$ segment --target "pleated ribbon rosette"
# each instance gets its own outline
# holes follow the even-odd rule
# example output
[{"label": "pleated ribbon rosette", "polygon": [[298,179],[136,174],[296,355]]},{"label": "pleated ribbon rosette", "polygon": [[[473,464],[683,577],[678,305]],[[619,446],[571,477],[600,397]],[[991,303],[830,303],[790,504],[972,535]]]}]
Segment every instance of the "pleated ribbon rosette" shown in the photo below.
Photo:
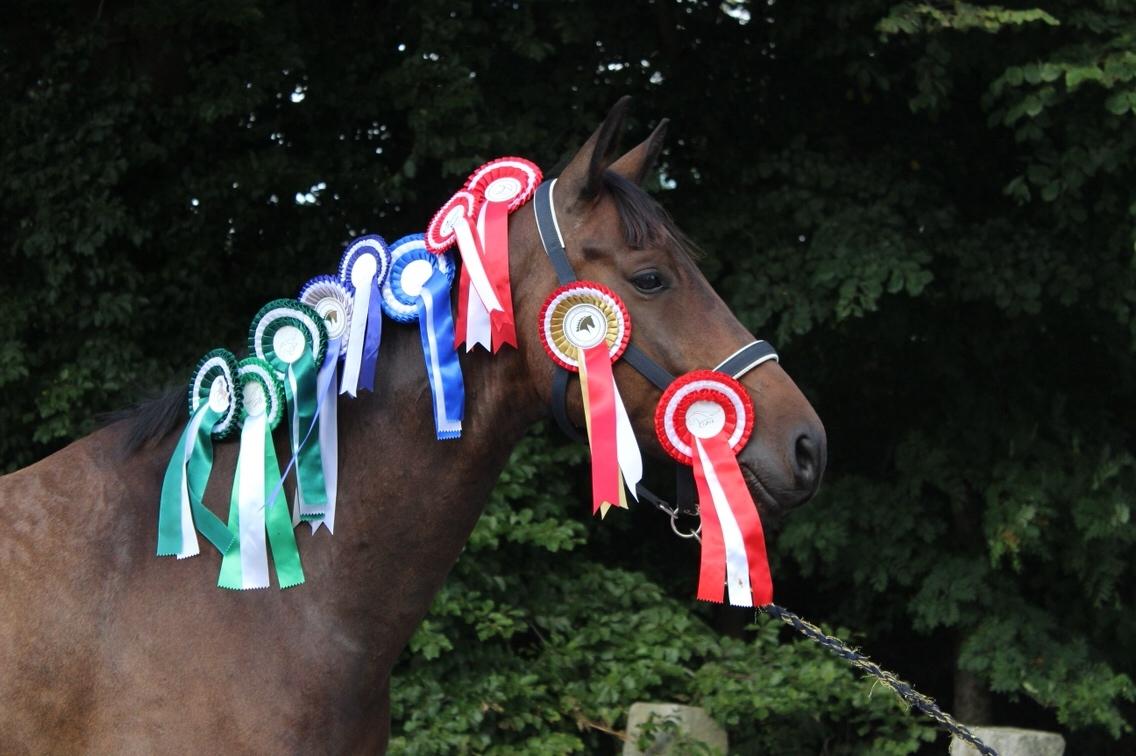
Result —
[{"label": "pleated ribbon rosette", "polygon": [[722,603],[724,592],[730,604],[737,606],[763,606],[773,602],[772,585],[763,530],[759,514],[743,478],[736,456],[749,439],[753,428],[754,412],[748,394],[737,380],[725,374],[709,370],[697,370],[679,377],[663,393],[656,411],[656,432],[663,447],[676,461],[693,467],[699,498],[699,511],[702,523],[700,572],[697,595],[700,600]]},{"label": "pleated ribbon rosette", "polygon": [[391,256],[385,240],[379,235],[368,235],[357,238],[348,245],[340,261],[339,278],[351,296],[353,307],[348,328],[342,336],[344,366],[340,392],[355,397],[360,387],[372,392],[381,338],[382,318],[380,290],[390,270]]},{"label": "pleated ribbon rosette", "polygon": [[[354,375],[362,387],[372,389],[381,327],[364,321],[375,318],[381,325],[381,303],[378,295],[365,297],[369,311],[365,316],[355,317],[354,306],[355,299],[345,283],[340,278],[322,275],[309,280],[300,290],[299,301],[311,307],[321,317],[329,339],[327,352],[317,378],[319,434],[319,445],[328,499],[323,518],[308,520],[314,534],[323,524],[334,534],[337,498],[338,430],[339,363],[341,359],[347,364],[354,358]],[[371,266],[365,263],[358,265],[341,265],[349,274],[353,268],[365,268],[360,288],[369,291],[365,283]],[[354,346],[367,340],[367,346],[361,351],[355,351]],[[390,265],[383,259],[383,278]],[[354,328],[361,320],[363,324],[357,333]],[[368,254],[354,253],[359,260]],[[349,254],[356,244],[349,246]],[[370,340],[374,336],[373,350]]]},{"label": "pleated ribbon rosette", "polygon": [[328,495],[320,444],[319,397],[326,394],[327,386],[320,387],[321,375],[325,382],[334,371],[320,370],[328,353],[328,335],[322,319],[314,309],[296,300],[280,299],[266,304],[251,322],[249,336],[250,350],[260,359],[269,364],[284,386],[289,422],[289,431],[292,459],[284,475],[294,466],[296,470],[296,488],[294,520],[323,520],[327,513]]},{"label": "pleated ribbon rosette", "polygon": [[436,435],[439,440],[454,439],[461,436],[465,397],[463,376],[454,343],[454,327],[450,305],[450,289],[454,276],[454,264],[448,254],[434,254],[428,251],[423,234],[416,234],[401,238],[391,246],[392,261],[390,273],[382,289],[382,304],[384,312],[395,321],[406,323],[418,322],[428,382],[431,393]]},{"label": "pleated ribbon rosette", "polygon": [[458,309],[455,345],[466,344],[467,352],[479,344],[495,353],[504,345],[517,346],[509,269],[508,216],[531,198],[542,177],[540,169],[530,161],[516,157],[502,157],[485,164],[471,174],[462,190],[456,193],[435,215],[427,228],[426,241],[429,251],[439,254],[456,245],[463,262],[458,293]]},{"label": "pleated ribbon rosette", "polygon": [[213,463],[212,440],[226,438],[236,426],[241,409],[241,396],[236,390],[237,361],[232,353],[222,348],[206,353],[195,370],[189,388],[189,420],[175,447],[163,480],[159,510],[157,556],[175,556],[180,559],[200,554],[200,549],[196,533],[200,531],[222,554],[227,553],[235,539],[223,522],[202,504],[202,500]]},{"label": "pleated ribbon rosette", "polygon": [[563,368],[579,373],[592,465],[593,512],[605,516],[611,506],[627,507],[625,486],[633,492],[642,475],[642,458],[631,424],[614,378],[612,365],[622,354],[630,340],[631,328],[630,316],[620,298],[607,287],[593,282],[581,281],[562,285],[546,300],[539,317],[543,344],[548,355]]},{"label": "pleated ribbon rosette", "polygon": [[269,588],[269,546],[279,585],[281,589],[303,584],[304,576],[293,530],[293,524],[281,486],[281,475],[272,435],[287,410],[284,388],[271,366],[251,356],[238,364],[237,381],[241,399],[241,431],[237,465],[231,498],[228,528],[235,539],[233,547],[223,556],[218,582],[218,587],[240,590]]}]

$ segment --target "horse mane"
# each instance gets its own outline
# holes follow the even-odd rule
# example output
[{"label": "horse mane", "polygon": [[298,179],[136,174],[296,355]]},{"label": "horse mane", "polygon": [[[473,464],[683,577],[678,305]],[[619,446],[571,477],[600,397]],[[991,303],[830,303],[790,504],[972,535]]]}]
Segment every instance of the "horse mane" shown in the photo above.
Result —
[{"label": "horse mane", "polygon": [[669,212],[635,182],[608,169],[602,176],[603,187],[615,202],[623,226],[625,242],[634,249],[641,249],[649,245],[656,245],[671,249],[682,254],[695,261],[702,256],[701,250],[675,223]]},{"label": "horse mane", "polygon": [[[639,250],[651,244],[670,248],[696,261],[701,256],[701,250],[677,227],[670,213],[636,183],[612,171],[604,171],[602,184],[615,203],[620,217],[626,244]],[[129,455],[149,444],[163,439],[186,421],[188,414],[184,389],[177,388],[151,397],[132,406],[108,413],[101,418],[104,425],[122,421],[130,422],[122,446]]]},{"label": "horse mane", "polygon": [[185,390],[182,388],[172,389],[139,402],[132,406],[105,414],[100,418],[105,426],[120,421],[128,421],[127,431],[123,441],[125,453],[130,454],[150,443],[162,440],[179,426],[184,424],[188,416]]}]

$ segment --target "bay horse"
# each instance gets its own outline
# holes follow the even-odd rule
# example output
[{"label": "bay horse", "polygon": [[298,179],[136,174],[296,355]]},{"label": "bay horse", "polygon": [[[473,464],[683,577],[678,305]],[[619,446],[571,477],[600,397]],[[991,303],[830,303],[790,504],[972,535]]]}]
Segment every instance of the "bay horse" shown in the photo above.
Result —
[{"label": "bay horse", "polygon": [[[519,345],[496,355],[462,354],[467,396],[465,429],[460,440],[437,442],[416,327],[386,329],[374,392],[340,404],[339,526],[334,537],[298,531],[308,583],[296,589],[238,592],[215,587],[220,557],[212,549],[186,561],[154,557],[160,485],[186,411],[180,390],[22,470],[0,478],[0,508],[7,522],[0,535],[0,753],[292,752],[315,753],[382,752],[389,739],[389,673],[468,538],[512,449],[530,426],[547,415],[554,367],[542,348],[537,323],[538,308],[558,283],[541,244],[531,202],[509,217],[509,253]],[[674,374],[711,367],[752,339],[697,269],[681,232],[640,186],[660,153],[666,121],[635,149],[614,158],[626,108],[625,97],[559,174],[554,204],[570,262],[579,278],[601,282],[619,295],[630,310],[637,346]],[[778,363],[769,361],[743,377],[756,409],[756,429],[738,458],[749,486],[764,514],[797,506],[815,493],[825,462],[825,431],[812,407]],[[621,361],[614,371],[640,444],[649,455],[663,455],[652,426],[659,390]],[[220,443],[204,501],[214,512],[226,512],[238,444]],[[583,425],[579,392],[572,390],[568,417]],[[282,431],[276,446],[287,449]]]}]

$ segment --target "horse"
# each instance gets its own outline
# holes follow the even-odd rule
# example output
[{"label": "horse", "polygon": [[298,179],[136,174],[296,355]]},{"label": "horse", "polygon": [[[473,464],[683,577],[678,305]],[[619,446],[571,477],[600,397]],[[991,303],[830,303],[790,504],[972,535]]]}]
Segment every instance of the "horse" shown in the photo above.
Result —
[{"label": "horse", "polygon": [[[509,256],[519,345],[492,356],[480,351],[462,355],[467,399],[465,430],[460,440],[436,442],[418,332],[412,328],[390,328],[384,337],[374,391],[340,404],[339,526],[333,538],[297,531],[308,583],[294,590],[224,591],[215,586],[220,557],[210,549],[187,561],[154,558],[158,497],[165,467],[187,413],[183,390],[149,404],[25,469],[0,477],[0,507],[8,524],[0,533],[0,701],[0,753],[140,753],[200,751],[336,753],[384,751],[389,738],[389,672],[463,548],[512,449],[529,427],[548,415],[555,367],[544,353],[536,324],[541,303],[557,285],[530,203],[509,217]],[[621,100],[558,175],[554,205],[570,263],[580,278],[602,283],[621,296],[631,314],[637,346],[673,374],[712,366],[753,339],[699,272],[686,238],[667,214],[640,186],[660,155],[667,126],[664,119],[645,141],[617,158],[627,99]],[[737,460],[762,515],[780,514],[806,501],[817,490],[825,464],[825,431],[814,409],[778,363],[768,361],[745,375],[742,382],[756,407],[755,430]],[[660,390],[620,360],[614,372],[639,443],[649,455],[663,457],[652,423]],[[224,512],[237,456],[237,444],[220,443],[204,501],[214,512]],[[579,391],[571,391],[567,413],[574,424],[584,424]]]}]

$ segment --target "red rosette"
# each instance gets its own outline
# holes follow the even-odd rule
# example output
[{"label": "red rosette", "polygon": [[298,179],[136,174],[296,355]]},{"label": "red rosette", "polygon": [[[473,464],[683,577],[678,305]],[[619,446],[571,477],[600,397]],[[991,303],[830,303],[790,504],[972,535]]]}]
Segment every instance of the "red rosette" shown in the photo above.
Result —
[{"label": "red rosette", "polygon": [[692,433],[688,425],[688,414],[697,402],[711,402],[720,408],[722,416],[706,419],[721,426],[715,435],[723,434],[731,450],[736,454],[744,447],[753,432],[754,412],[752,402],[743,386],[735,379],[726,374],[711,370],[695,370],[677,378],[664,392],[657,406],[655,420],[657,436],[664,450],[677,461],[689,466],[693,465]]},{"label": "red rosette", "polygon": [[462,190],[455,193],[435,214],[428,225],[425,235],[425,243],[428,250],[435,254],[441,254],[456,244],[457,238],[454,228],[454,218],[460,210],[472,229],[475,224],[476,211],[479,205],[477,198],[468,191]]},{"label": "red rosette", "polygon": [[602,313],[606,321],[608,350],[610,358],[613,363],[621,357],[630,341],[631,331],[631,318],[626,306],[615,292],[601,284],[589,281],[577,281],[560,286],[547,298],[540,311],[538,323],[542,337],[542,344],[549,357],[560,366],[572,372],[579,372],[579,354],[588,345],[570,339],[565,327],[565,320],[570,311],[582,305],[589,305]]},{"label": "red rosette", "polygon": [[480,208],[481,202],[508,202],[508,212],[512,212],[525,204],[532,196],[542,179],[542,172],[535,163],[520,157],[501,157],[484,164],[470,175],[464,188],[476,197],[475,209]]}]

